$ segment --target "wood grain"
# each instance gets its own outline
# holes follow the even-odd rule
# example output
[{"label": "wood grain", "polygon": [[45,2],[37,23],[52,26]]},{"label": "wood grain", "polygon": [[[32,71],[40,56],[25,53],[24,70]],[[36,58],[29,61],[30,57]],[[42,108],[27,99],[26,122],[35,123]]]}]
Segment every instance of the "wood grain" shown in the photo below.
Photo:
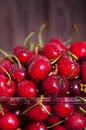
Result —
[{"label": "wood grain", "polygon": [[62,41],[65,41],[69,39],[74,37],[74,28],[73,30],[72,25],[73,23],[77,24],[80,30],[81,34],[81,38],[82,40],[86,40],[86,0],[0,0],[0,48],[1,48],[9,52],[11,52],[11,51],[15,45],[23,44],[23,42],[25,38],[32,30],[36,30],[36,34],[35,35],[31,40],[37,41],[38,39],[38,30],[42,23],[46,22],[48,26],[47,27],[44,31],[43,36],[44,45],[49,39],[49,38],[56,37],[58,37],[62,39]]}]

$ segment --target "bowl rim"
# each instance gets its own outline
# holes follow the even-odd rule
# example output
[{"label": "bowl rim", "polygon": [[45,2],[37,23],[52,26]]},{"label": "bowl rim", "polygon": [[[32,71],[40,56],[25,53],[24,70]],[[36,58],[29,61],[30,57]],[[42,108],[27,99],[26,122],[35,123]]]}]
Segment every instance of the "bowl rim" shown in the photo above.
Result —
[{"label": "bowl rim", "polygon": [[11,104],[27,104],[34,103],[38,103],[39,100],[43,101],[42,102],[42,103],[53,104],[60,103],[64,103],[79,104],[83,104],[81,103],[86,104],[86,97],[80,97],[76,96],[78,97],[42,97],[44,98],[36,97],[0,97],[0,102],[4,102],[5,104],[5,102]]}]

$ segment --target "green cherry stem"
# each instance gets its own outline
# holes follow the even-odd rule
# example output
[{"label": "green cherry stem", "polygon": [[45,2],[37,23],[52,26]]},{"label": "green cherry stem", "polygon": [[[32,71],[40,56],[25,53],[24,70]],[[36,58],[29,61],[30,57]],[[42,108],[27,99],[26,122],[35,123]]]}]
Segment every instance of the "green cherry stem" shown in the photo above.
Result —
[{"label": "green cherry stem", "polygon": [[42,34],[43,31],[47,24],[45,23],[43,24],[42,24],[39,30],[38,37],[39,43],[41,47],[43,47]]},{"label": "green cherry stem", "polygon": [[69,43],[74,39],[71,38],[69,39],[63,43],[67,46],[71,44]]},{"label": "green cherry stem", "polygon": [[73,24],[73,28],[75,29],[76,33],[76,37],[79,42],[80,40],[80,31],[77,25],[75,24]]},{"label": "green cherry stem", "polygon": [[21,113],[19,114],[22,115],[23,115],[33,108],[39,104],[37,103],[35,103],[35,104],[31,106]]},{"label": "green cherry stem", "polygon": [[51,128],[52,128],[64,122],[66,120],[61,120],[63,121],[60,121],[52,125],[47,127],[48,129]]},{"label": "green cherry stem", "polygon": [[86,99],[82,97],[78,96],[76,97],[78,98],[84,102],[86,102]]},{"label": "green cherry stem", "polygon": [[34,35],[35,31],[33,31],[25,38],[24,43],[24,47],[26,47],[29,39]]},{"label": "green cherry stem", "polygon": [[22,67],[22,66],[18,58],[16,57],[18,56],[12,55],[11,54],[10,58],[14,58],[17,62],[20,68]]},{"label": "green cherry stem", "polygon": [[8,57],[8,54],[4,51],[1,49],[0,48],[0,52],[6,57]]},{"label": "green cherry stem", "polygon": [[1,49],[0,50],[0,51],[4,56],[5,57],[9,59],[12,63],[15,63],[13,59],[9,57],[11,56],[10,55],[6,53],[6,52]]},{"label": "green cherry stem", "polygon": [[82,112],[86,114],[86,110],[84,108],[80,107],[79,108]]},{"label": "green cherry stem", "polygon": [[0,109],[2,113],[3,116],[6,114],[4,113],[2,105],[0,103]]},{"label": "green cherry stem", "polygon": [[78,61],[78,57],[74,54],[72,52],[68,51],[68,54]]},{"label": "green cherry stem", "polygon": [[9,80],[7,82],[8,86],[9,85],[11,81],[11,77],[9,73],[0,65],[0,67],[6,74],[9,78]]}]

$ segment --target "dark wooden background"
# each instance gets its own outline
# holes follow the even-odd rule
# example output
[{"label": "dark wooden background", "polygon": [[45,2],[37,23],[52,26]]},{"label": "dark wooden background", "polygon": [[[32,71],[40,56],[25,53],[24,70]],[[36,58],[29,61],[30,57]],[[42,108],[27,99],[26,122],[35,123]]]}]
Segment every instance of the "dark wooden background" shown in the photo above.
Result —
[{"label": "dark wooden background", "polygon": [[35,29],[37,31],[35,35],[32,39],[32,40],[37,41],[38,39],[38,35],[37,35],[39,28],[40,27],[42,23],[46,22],[47,24],[48,25],[43,34],[43,40],[45,44],[51,37],[58,37],[62,39],[62,41],[65,41],[73,37],[74,33],[74,28],[73,30],[72,25],[73,23],[77,24],[80,30],[81,34],[81,38],[82,40],[86,40],[86,0],[0,0],[0,48],[1,48],[9,52],[11,52],[11,51],[15,45],[23,44],[23,42],[25,38],[31,31]]}]

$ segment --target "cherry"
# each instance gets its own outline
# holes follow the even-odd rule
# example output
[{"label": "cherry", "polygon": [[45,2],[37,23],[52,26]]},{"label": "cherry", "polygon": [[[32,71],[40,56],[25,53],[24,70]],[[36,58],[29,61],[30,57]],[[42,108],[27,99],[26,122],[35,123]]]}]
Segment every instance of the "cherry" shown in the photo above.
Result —
[{"label": "cherry", "polygon": [[[51,106],[47,104],[44,104],[42,105],[39,104],[30,109],[27,113],[28,118],[32,120],[38,122],[36,121],[40,122],[45,121],[43,120],[47,119],[50,114],[51,110]],[[38,114],[39,112],[39,116]]]},{"label": "cherry", "polygon": [[75,110],[74,105],[75,104],[71,104],[69,101],[69,103],[65,101],[67,100],[64,98],[59,101],[62,103],[58,103],[53,106],[53,110],[55,114],[62,118],[66,118],[67,117],[73,113],[74,113]]},{"label": "cherry", "polygon": [[45,124],[47,121],[47,125],[50,126],[60,121],[61,120],[60,117],[57,116],[53,114],[52,114],[49,116],[48,117],[45,121]]},{"label": "cherry", "polygon": [[68,80],[65,80],[67,79],[63,76],[59,75],[53,75],[46,77],[42,82],[42,90],[45,95],[50,96],[64,96],[68,90],[69,86],[69,84]]},{"label": "cherry", "polygon": [[14,96],[16,90],[16,86],[14,82],[7,77],[3,75],[0,75],[0,96],[5,96],[9,97]]},{"label": "cherry", "polygon": [[36,92],[37,94],[36,90],[37,92],[36,87],[36,85],[34,84],[35,83],[30,80],[25,79],[23,80],[18,83],[16,91],[17,91],[17,95],[21,97],[36,97]]},{"label": "cherry", "polygon": [[25,65],[26,68],[28,68],[28,66],[29,66],[31,62],[40,57],[42,56],[40,55],[33,54],[28,60],[26,64]]},{"label": "cherry", "polygon": [[82,56],[79,60],[79,63],[82,64],[86,64],[86,55]]},{"label": "cherry", "polygon": [[85,129],[83,128],[86,127],[86,118],[83,114],[78,112],[74,112],[74,113],[67,117],[66,119],[66,123],[68,130],[76,130],[74,129],[79,130]]},{"label": "cherry", "polygon": [[15,83],[16,82],[17,83],[26,78],[26,69],[24,67],[20,66],[16,63],[14,64],[12,64],[9,69],[9,72],[11,76]]},{"label": "cherry", "polygon": [[0,60],[0,67],[1,65],[0,70],[0,74],[6,75],[5,71],[1,68],[3,68],[7,71],[9,71],[9,67],[13,64],[12,63],[8,58],[2,58],[4,59]]},{"label": "cherry", "polygon": [[51,70],[51,64],[49,60],[45,57],[44,56],[40,56],[40,57],[32,61],[28,67],[28,76],[33,80],[37,82],[37,81],[41,81],[42,80],[48,75]]},{"label": "cherry", "polygon": [[48,130],[45,124],[40,122],[41,123],[37,122],[33,122],[33,123],[28,124],[25,129],[26,130]]},{"label": "cherry", "polygon": [[71,79],[69,83],[70,85],[69,89],[71,96],[77,96],[81,95],[81,85],[82,81],[78,78],[76,78],[72,80]]},{"label": "cherry", "polygon": [[30,50],[25,48],[22,46],[16,46],[13,50],[13,54],[16,55],[22,64],[25,64],[31,56],[32,54]]},{"label": "cherry", "polygon": [[75,42],[70,45],[69,50],[79,58],[81,58],[81,57],[86,55],[86,41],[78,41],[80,42]]},{"label": "cherry", "polygon": [[60,56],[62,52],[62,51],[67,50],[67,48],[59,39],[55,38],[51,39],[44,47],[44,55],[49,59],[54,59]]},{"label": "cherry", "polygon": [[17,116],[11,113],[6,113],[0,120],[0,129],[3,130],[16,130],[18,128],[19,122],[17,117],[15,117]]},{"label": "cherry", "polygon": [[64,76],[69,79],[71,79],[79,75],[80,68],[78,62],[70,56],[68,55],[64,55],[58,60],[57,64],[58,66],[58,70],[59,74],[60,74]]},{"label": "cherry", "polygon": [[81,64],[80,67],[80,76],[83,83],[86,83],[86,64]]}]

